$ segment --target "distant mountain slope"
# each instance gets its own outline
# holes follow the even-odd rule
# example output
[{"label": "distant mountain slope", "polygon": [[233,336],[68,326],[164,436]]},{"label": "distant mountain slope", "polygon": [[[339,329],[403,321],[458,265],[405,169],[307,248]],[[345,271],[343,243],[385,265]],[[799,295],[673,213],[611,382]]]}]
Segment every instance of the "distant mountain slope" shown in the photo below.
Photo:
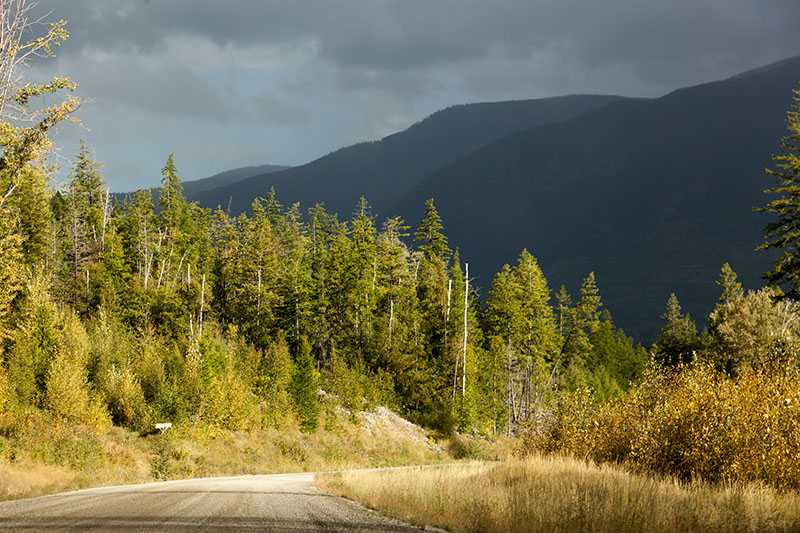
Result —
[{"label": "distant mountain slope", "polygon": [[439,168],[454,162],[487,143],[534,126],[567,120],[619,99],[614,96],[593,96],[579,95],[546,99],[460,105],[437,112],[404,131],[374,142],[363,143],[344,148],[304,165],[267,175],[257,176],[195,195],[193,199],[205,206],[227,205],[230,198],[233,213],[247,210],[255,196],[264,196],[273,185],[281,203],[290,204],[299,201],[305,209],[323,201],[330,212],[338,212],[344,219],[352,212],[360,196],[365,196],[376,211],[387,216],[386,208],[420,181]]},{"label": "distant mountain slope", "polygon": [[752,211],[767,202],[763,190],[773,184],[764,171],[786,132],[784,118],[800,78],[800,57],[719,82],[680,90],[655,100],[620,100],[569,121],[534,128],[497,141],[428,177],[388,211],[405,215],[410,223],[417,224],[425,198],[434,197],[450,240],[461,248],[461,257],[479,277],[477,283],[487,291],[492,277],[505,262],[513,262],[524,247],[537,257],[554,290],[563,282],[575,293],[583,276],[594,270],[606,305],[625,330],[653,341],[659,330],[664,307],[670,292],[675,292],[701,329],[720,292],[715,284],[721,265],[728,260],[748,287],[760,286],[759,275],[769,267],[769,257],[753,251],[761,241],[767,217]]},{"label": "distant mountain slope", "polygon": [[[224,186],[230,185],[238,181],[257,175],[263,175],[291,168],[286,166],[265,164],[263,165],[243,167],[222,172],[206,178],[182,182],[184,194],[189,201],[193,201],[197,195],[209,190]],[[116,192],[111,195],[117,203],[122,202],[127,196],[131,195],[134,191],[127,192]],[[157,203],[160,189],[156,187],[154,190],[154,199]]]},{"label": "distant mountain slope", "polygon": [[258,175],[263,175],[287,169],[291,167],[275,165],[265,164],[264,165],[243,167],[219,173],[207,178],[189,181],[183,183],[185,197],[191,200],[198,194],[215,188],[224,186]]}]

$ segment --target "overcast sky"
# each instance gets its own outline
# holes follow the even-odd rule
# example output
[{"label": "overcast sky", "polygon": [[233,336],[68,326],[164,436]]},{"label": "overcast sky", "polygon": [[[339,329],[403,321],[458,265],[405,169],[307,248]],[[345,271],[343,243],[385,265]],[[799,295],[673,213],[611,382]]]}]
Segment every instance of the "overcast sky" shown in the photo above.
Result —
[{"label": "overcast sky", "polygon": [[85,127],[63,126],[56,141],[67,160],[75,154],[78,139],[83,138],[94,148],[112,191],[131,190],[157,184],[168,153],[173,152],[183,180],[199,179],[227,169],[264,163],[298,165],[355,142],[374,140],[403,129],[439,109],[458,103],[546,97],[574,93],[599,93],[655,97],[681,87],[719,79],[800,53],[800,0],[236,0],[40,0],[37,12],[52,11],[51,19],[67,19],[71,37],[57,52],[59,57],[34,64],[33,76],[67,75],[80,84],[79,93],[86,100],[79,113]]}]

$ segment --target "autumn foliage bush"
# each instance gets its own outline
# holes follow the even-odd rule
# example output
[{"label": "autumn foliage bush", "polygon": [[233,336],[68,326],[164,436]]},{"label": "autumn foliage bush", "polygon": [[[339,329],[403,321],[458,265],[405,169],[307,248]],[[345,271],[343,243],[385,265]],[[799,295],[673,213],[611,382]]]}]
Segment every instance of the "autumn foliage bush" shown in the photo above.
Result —
[{"label": "autumn foliage bush", "polygon": [[764,482],[781,489],[800,489],[800,370],[795,363],[777,362],[732,378],[709,363],[669,369],[652,366],[640,382],[625,395],[605,404],[594,402],[590,391],[580,391],[564,398],[551,414],[546,423],[528,431],[521,446],[522,454],[541,451],[567,453],[601,462],[621,463],[636,471],[653,472],[686,480],[701,479],[712,481]]}]

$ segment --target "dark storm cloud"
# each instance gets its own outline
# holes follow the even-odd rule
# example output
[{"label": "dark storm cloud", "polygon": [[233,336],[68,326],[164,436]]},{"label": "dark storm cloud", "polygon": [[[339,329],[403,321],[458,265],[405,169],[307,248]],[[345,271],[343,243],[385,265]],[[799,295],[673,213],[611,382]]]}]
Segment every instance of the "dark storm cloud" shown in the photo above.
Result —
[{"label": "dark storm cloud", "polygon": [[108,155],[108,173],[133,177],[133,153],[139,166],[161,167],[164,151],[189,152],[187,174],[199,177],[237,166],[264,163],[300,164],[355,141],[372,140],[402,129],[442,107],[465,102],[544,97],[572,93],[610,93],[628,96],[659,96],[677,88],[726,77],[800,53],[800,0],[789,0],[265,0],[39,0],[38,12],[52,11],[51,19],[66,18],[71,36],[54,62],[44,62],[37,76],[67,75],[81,83],[81,92],[95,104],[81,110],[99,141],[119,137],[119,150]]},{"label": "dark storm cloud", "polygon": [[319,58],[344,71],[389,72],[437,69],[451,64],[466,69],[493,54],[511,60],[510,68],[524,69],[533,56],[552,53],[555,42],[564,55],[559,59],[569,68],[590,70],[612,66],[633,71],[644,82],[679,85],[710,69],[733,72],[800,52],[800,33],[795,30],[800,17],[800,2],[787,0],[673,0],[669,2],[638,0],[607,0],[599,3],[580,0],[508,0],[490,3],[483,0],[396,1],[290,1],[272,2],[236,0],[199,2],[195,0],[79,0],[66,3],[49,0],[40,4],[69,19],[69,28],[81,46],[149,52],[163,40],[180,35],[203,36],[219,44],[240,46],[315,43]]}]

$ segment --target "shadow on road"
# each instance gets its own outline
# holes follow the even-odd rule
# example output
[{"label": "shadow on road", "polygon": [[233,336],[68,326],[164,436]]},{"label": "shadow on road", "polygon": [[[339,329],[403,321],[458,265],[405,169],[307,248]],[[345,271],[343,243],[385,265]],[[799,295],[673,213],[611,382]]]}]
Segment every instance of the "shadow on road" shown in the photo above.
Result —
[{"label": "shadow on road", "polygon": [[393,525],[384,525],[371,523],[252,518],[230,517],[185,517],[169,520],[138,517],[123,517],[115,516],[95,517],[88,519],[40,516],[16,520],[4,520],[0,526],[0,531],[83,531],[87,530],[98,531],[145,531],[184,532],[189,531],[234,532],[269,531],[279,533],[317,531],[346,531],[409,532],[409,526]]}]

